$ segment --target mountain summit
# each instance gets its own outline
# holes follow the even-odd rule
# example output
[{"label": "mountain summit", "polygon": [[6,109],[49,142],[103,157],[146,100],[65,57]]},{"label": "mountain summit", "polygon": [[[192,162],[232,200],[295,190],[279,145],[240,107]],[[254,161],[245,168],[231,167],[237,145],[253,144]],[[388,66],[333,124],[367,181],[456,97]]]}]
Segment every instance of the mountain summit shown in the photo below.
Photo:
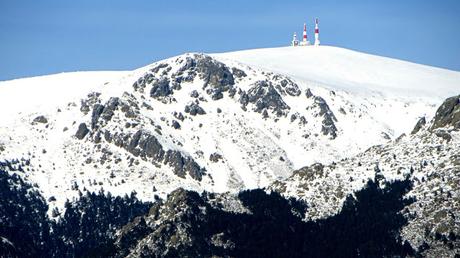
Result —
[{"label": "mountain summit", "polygon": [[[163,60],[133,71],[121,72],[84,72],[60,74],[0,82],[0,155],[5,172],[20,175],[21,180],[34,186],[50,207],[47,213],[56,217],[72,207],[68,200],[78,201],[86,191],[88,199],[95,198],[89,194],[106,191],[115,196],[123,196],[135,191],[134,197],[146,202],[154,202],[169,195],[193,200],[193,204],[213,210],[208,202],[215,197],[199,197],[186,191],[218,193],[226,203],[225,210],[248,211],[235,196],[227,197],[244,190],[261,188],[301,200],[308,204],[309,213],[301,217],[306,220],[323,219],[335,215],[352,202],[350,195],[368,186],[384,195],[386,185],[398,180],[409,180],[401,194],[408,193],[433,203],[431,207],[446,208],[422,194],[431,186],[444,187],[442,183],[429,177],[434,174],[446,179],[458,166],[454,147],[459,145],[457,110],[460,79],[460,73],[334,47],[323,46],[299,48],[293,47],[249,50],[216,54],[189,53]],[[429,210],[425,202],[407,201],[411,212],[416,213],[422,209],[433,217],[438,211]],[[411,214],[414,219],[408,226],[418,232],[428,223],[423,216]],[[156,232],[155,223],[146,225],[144,221],[156,221],[146,215],[145,220],[137,220],[145,234]],[[415,248],[422,244],[419,235],[405,230],[404,235]],[[449,187],[450,194],[458,196],[458,185]],[[169,221],[169,217],[160,219],[161,223]],[[447,97],[452,97],[437,109]],[[140,213],[146,205],[137,207]],[[458,204],[449,202],[450,208]]]},{"label": "mountain summit", "polygon": [[321,46],[317,48],[284,48],[260,49],[217,54],[186,54],[164,60],[130,72],[85,72],[54,75],[2,82],[0,87],[4,116],[1,127],[0,142],[3,157],[7,159],[22,158],[30,160],[33,173],[26,175],[41,185],[46,197],[55,196],[61,203],[72,195],[70,189],[73,184],[82,184],[88,189],[96,190],[103,187],[115,194],[136,189],[140,197],[153,198],[152,185],[156,186],[157,194],[163,195],[180,186],[191,189],[221,192],[268,186],[272,182],[289,176],[295,169],[318,162],[327,163],[355,155],[374,145],[384,143],[410,131],[418,119],[423,116],[431,117],[442,99],[454,94],[460,78],[459,73],[361,53],[334,47]]}]

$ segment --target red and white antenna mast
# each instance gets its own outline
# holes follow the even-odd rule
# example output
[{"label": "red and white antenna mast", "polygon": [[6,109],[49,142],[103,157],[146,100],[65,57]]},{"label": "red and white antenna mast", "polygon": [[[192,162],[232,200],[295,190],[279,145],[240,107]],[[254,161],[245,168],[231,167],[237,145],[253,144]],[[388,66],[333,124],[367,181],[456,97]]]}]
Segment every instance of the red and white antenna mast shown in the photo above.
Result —
[{"label": "red and white antenna mast", "polygon": [[307,38],[306,22],[305,24],[304,22],[303,35],[302,43],[301,45],[305,46],[310,45],[310,43]]},{"label": "red and white antenna mast", "polygon": [[319,34],[319,29],[318,25],[319,21],[317,17],[315,20],[315,40],[314,44],[315,46],[319,46],[320,45]]}]

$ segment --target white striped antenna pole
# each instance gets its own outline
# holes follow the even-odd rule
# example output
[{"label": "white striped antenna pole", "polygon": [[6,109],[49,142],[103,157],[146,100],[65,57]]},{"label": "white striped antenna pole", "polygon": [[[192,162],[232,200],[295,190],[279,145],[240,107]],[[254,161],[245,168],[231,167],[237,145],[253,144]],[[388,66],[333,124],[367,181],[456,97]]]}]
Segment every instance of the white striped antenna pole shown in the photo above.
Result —
[{"label": "white striped antenna pole", "polygon": [[314,44],[315,46],[319,46],[320,45],[319,34],[319,26],[318,28],[319,21],[317,17],[315,20],[315,40]]}]

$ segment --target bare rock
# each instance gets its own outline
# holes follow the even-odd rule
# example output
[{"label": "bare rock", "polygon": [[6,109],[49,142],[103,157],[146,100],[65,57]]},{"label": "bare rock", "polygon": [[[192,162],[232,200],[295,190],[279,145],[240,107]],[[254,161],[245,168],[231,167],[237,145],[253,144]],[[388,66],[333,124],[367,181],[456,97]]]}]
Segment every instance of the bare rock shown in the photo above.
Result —
[{"label": "bare rock", "polygon": [[88,134],[89,130],[86,125],[85,123],[81,123],[79,126],[77,131],[75,135],[77,139],[81,140],[82,139]]}]

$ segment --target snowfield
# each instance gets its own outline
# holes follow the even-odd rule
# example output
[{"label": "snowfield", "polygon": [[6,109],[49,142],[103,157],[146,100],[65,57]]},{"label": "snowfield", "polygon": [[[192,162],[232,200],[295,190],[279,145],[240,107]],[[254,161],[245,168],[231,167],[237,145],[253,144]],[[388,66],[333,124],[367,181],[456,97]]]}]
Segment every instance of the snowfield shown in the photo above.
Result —
[{"label": "snowfield", "polygon": [[108,71],[98,71],[96,72],[72,72],[18,79],[7,81],[0,81],[0,113],[2,116],[2,126],[12,121],[22,114],[29,114],[55,108],[66,104],[70,102],[84,98],[88,93],[102,86],[106,83],[120,78],[128,72]]},{"label": "snowfield", "polygon": [[321,46],[319,47],[289,47],[258,49],[215,54],[210,54],[221,61],[232,60],[254,67],[290,76],[300,82],[318,84],[333,90],[341,90],[360,95],[371,95],[380,94],[384,97],[405,97],[409,99],[424,98],[429,102],[437,99],[438,103],[448,97],[457,94],[459,90],[460,73],[459,72],[378,56],[332,46]]}]

